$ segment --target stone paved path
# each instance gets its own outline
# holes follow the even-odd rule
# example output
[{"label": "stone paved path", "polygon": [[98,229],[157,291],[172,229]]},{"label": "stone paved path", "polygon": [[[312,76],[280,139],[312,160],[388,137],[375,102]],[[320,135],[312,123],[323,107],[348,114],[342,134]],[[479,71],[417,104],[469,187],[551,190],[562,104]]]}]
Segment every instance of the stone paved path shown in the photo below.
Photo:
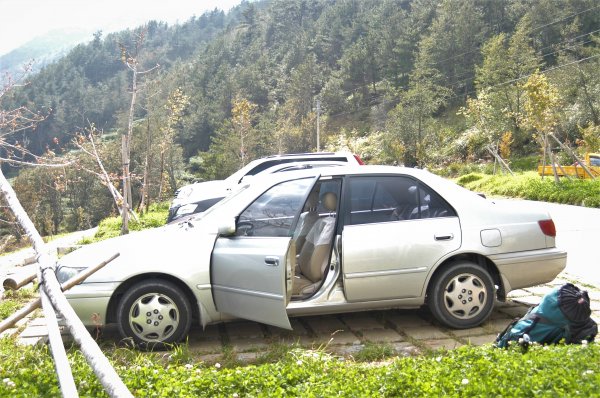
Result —
[{"label": "stone paved path", "polygon": [[[566,275],[562,275],[550,284],[510,292],[507,302],[498,304],[489,320],[480,327],[464,330],[453,330],[436,325],[428,313],[421,310],[395,310],[377,311],[321,316],[300,317],[291,319],[294,330],[290,331],[253,322],[241,321],[209,326],[206,330],[196,326],[190,331],[188,345],[190,353],[208,362],[217,362],[227,355],[235,355],[240,362],[251,362],[273,349],[279,344],[300,346],[308,348],[323,348],[328,352],[348,356],[358,353],[369,343],[385,343],[394,349],[398,355],[412,355],[437,349],[451,349],[467,344],[477,345],[490,344],[512,319],[524,315],[530,306],[539,303],[541,297],[555,287],[570,281],[583,285]],[[31,320],[19,336],[23,344],[34,344],[46,341],[44,318]],[[585,285],[592,300],[593,319],[600,324],[600,289]],[[100,342],[111,345],[119,344],[119,333],[113,325],[100,331]]]}]

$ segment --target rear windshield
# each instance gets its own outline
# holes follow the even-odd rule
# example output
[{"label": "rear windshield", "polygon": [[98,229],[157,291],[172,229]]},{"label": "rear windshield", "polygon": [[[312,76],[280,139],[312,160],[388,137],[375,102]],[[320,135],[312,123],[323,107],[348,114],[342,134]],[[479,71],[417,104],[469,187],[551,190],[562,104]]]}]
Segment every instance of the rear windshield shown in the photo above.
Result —
[{"label": "rear windshield", "polygon": [[255,175],[273,166],[286,163],[301,162],[329,161],[346,162],[348,161],[346,157],[318,157],[312,156],[310,157],[300,157],[281,159],[275,159],[266,161],[258,165],[249,171],[246,175]]}]

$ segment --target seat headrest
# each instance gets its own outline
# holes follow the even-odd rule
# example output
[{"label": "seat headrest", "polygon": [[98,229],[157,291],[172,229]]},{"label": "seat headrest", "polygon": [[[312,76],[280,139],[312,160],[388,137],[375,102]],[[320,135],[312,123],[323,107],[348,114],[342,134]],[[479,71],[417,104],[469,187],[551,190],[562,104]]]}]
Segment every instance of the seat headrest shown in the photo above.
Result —
[{"label": "seat headrest", "polygon": [[332,192],[328,192],[323,196],[322,203],[326,210],[332,212],[336,211],[337,207],[337,195]]}]

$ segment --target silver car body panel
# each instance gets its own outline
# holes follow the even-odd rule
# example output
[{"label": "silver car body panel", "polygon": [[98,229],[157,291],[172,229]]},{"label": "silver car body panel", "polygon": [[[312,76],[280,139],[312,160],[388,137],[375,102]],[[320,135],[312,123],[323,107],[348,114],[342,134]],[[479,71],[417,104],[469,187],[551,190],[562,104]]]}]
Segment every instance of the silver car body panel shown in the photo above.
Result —
[{"label": "silver car body panel", "polygon": [[[291,300],[285,309],[290,316],[400,307],[413,308],[425,303],[426,287],[438,268],[465,255],[485,258],[499,270],[501,283],[506,293],[513,289],[544,283],[554,278],[566,266],[566,254],[555,247],[555,239],[542,233],[538,221],[551,218],[547,212],[521,209],[516,203],[494,203],[426,171],[407,168],[380,166],[343,166],[272,174],[265,177],[257,177],[202,215],[194,216],[180,223],[136,233],[86,246],[62,258],[59,266],[80,267],[95,265],[118,251],[121,256],[66,294],[84,323],[91,326],[98,325],[91,316],[98,313],[100,325],[106,320],[109,290],[114,286],[115,292],[130,281],[150,275],[164,276],[179,281],[193,293],[202,325],[224,321],[233,317],[218,311],[213,298],[210,265],[219,227],[237,216],[256,198],[275,185],[284,181],[322,175],[321,179],[359,175],[409,176],[419,180],[442,196],[454,209],[458,216],[342,227],[338,233],[331,263],[320,290],[307,300]],[[240,289],[252,290],[251,286],[262,274],[258,272],[255,278],[230,279]],[[258,320],[265,308],[249,306],[246,312],[233,315]],[[452,234],[452,239],[436,241],[434,235]],[[254,252],[259,260],[273,252]],[[281,258],[284,242],[275,254]],[[289,283],[289,273],[284,281],[278,277],[282,284]],[[424,246],[415,248],[415,241]],[[279,301],[283,294],[276,293]],[[261,264],[260,269],[269,270]]]},{"label": "silver car body panel", "polygon": [[424,284],[429,270],[444,256],[457,250],[461,245],[461,232],[458,217],[448,217],[414,220],[398,221],[370,224],[351,225],[344,228],[342,241],[343,253],[343,276],[346,295],[349,302],[417,297],[422,295]]}]

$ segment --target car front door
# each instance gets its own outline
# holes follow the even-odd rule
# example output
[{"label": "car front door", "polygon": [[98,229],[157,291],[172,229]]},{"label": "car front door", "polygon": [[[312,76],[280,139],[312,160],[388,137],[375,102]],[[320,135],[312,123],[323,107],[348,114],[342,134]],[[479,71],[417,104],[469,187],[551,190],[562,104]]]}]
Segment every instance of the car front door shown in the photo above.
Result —
[{"label": "car front door", "polygon": [[315,177],[282,182],[272,187],[252,202],[237,218],[235,236],[219,236],[213,250],[211,262],[211,280],[214,300],[218,311],[241,318],[289,329],[292,329],[285,309],[291,296],[291,288],[296,252],[292,235],[306,198],[319,177]]},{"label": "car front door", "polygon": [[455,212],[440,196],[417,180],[402,176],[375,176],[373,177],[350,177],[345,195],[347,201],[344,217],[344,227],[342,236],[343,274],[346,297],[350,302],[418,297],[422,294],[427,274],[431,267],[447,254],[458,249],[461,244],[461,232],[459,220]]}]

